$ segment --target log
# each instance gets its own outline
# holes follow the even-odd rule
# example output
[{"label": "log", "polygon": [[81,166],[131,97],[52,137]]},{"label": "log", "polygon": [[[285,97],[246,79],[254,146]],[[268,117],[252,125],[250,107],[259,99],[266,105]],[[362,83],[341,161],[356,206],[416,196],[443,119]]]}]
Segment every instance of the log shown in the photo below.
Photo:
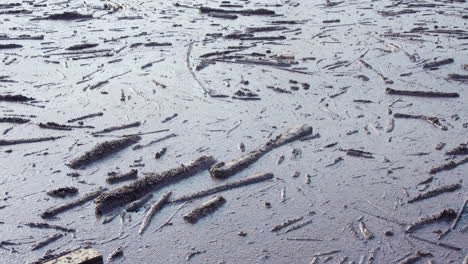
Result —
[{"label": "log", "polygon": [[387,88],[386,91],[387,94],[394,95],[415,96],[420,97],[441,98],[457,98],[461,96],[457,93],[443,92],[422,91],[418,91],[400,90],[396,90],[391,88]]},{"label": "log", "polygon": [[277,136],[276,138],[269,141],[262,147],[256,150],[252,151],[245,155],[237,159],[227,162],[221,162],[214,165],[210,170],[211,175],[216,178],[227,178],[244,169],[259,159],[264,155],[270,151],[283,145],[301,138],[308,135],[312,134],[312,127],[304,124],[304,125],[299,126],[288,130],[284,133]]},{"label": "log", "polygon": [[428,173],[433,174],[434,174],[438,173],[442,171],[449,170],[453,169],[468,162],[468,157],[462,160],[458,161],[452,161],[448,163],[440,165],[441,166],[431,168],[430,172]]},{"label": "log", "polygon": [[406,229],[406,232],[411,233],[425,225],[433,223],[438,221],[447,220],[447,221],[456,218],[457,214],[453,209],[449,208],[450,209],[445,209],[439,213],[424,217],[419,219],[413,223],[409,225]]},{"label": "log", "polygon": [[47,141],[52,141],[58,139],[63,138],[63,136],[58,136],[60,137],[51,137],[35,138],[23,139],[5,140],[0,140],[0,146],[5,146],[22,144],[35,143]]},{"label": "log", "polygon": [[456,191],[462,187],[462,185],[457,183],[458,184],[446,185],[445,185],[423,193],[421,193],[417,196],[409,200],[408,203],[412,203],[430,198],[437,196],[443,193]]},{"label": "log", "polygon": [[226,199],[221,196],[216,196],[203,203],[199,206],[197,207],[187,214],[183,216],[183,219],[188,222],[192,224],[196,223],[197,222],[204,217],[214,212],[220,208],[220,207],[226,203]]},{"label": "log", "polygon": [[100,188],[100,189],[89,193],[80,198],[71,201],[59,206],[49,208],[44,212],[41,215],[42,218],[51,218],[65,211],[69,210],[85,203],[99,196],[103,191],[108,190],[105,188]]},{"label": "log", "polygon": [[203,156],[195,160],[161,173],[156,173],[147,175],[129,184],[104,193],[97,198],[95,212],[98,217],[105,213],[109,212],[115,208],[136,200],[151,192],[166,186],[170,184],[190,177],[201,171],[206,169],[216,162],[212,156]]},{"label": "log", "polygon": [[85,154],[74,159],[66,165],[72,168],[76,169],[83,166],[88,165],[96,161],[104,158],[124,149],[133,144],[139,141],[142,138],[139,136],[129,136],[131,137],[126,137],[119,139],[108,141],[103,142],[98,144],[89,151],[85,152]]},{"label": "log", "polygon": [[447,58],[449,59],[438,60],[440,61],[435,61],[427,63],[426,62],[423,66],[424,69],[437,68],[437,67],[453,63],[454,61],[454,59],[452,58]]}]

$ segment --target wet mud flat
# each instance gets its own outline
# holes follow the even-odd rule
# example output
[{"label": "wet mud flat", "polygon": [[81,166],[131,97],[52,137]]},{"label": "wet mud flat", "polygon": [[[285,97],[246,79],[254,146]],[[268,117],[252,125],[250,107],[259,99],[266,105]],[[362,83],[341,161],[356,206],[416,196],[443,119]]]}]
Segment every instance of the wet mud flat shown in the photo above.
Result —
[{"label": "wet mud flat", "polygon": [[385,263],[468,263],[467,146],[468,112],[465,102],[468,95],[468,4],[465,0],[443,1],[164,1],[6,1],[0,3],[0,254],[0,263],[44,263],[48,260],[82,252],[108,263]]}]

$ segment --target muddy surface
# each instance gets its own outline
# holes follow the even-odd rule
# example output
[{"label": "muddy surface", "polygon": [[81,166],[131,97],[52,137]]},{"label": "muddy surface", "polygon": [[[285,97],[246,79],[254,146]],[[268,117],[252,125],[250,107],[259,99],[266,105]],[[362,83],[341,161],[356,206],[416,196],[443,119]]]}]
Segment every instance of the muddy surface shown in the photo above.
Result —
[{"label": "muddy surface", "polygon": [[[464,103],[468,95],[468,5],[465,0],[449,1],[206,1],[115,1],[7,0],[0,3],[0,118],[21,118],[30,122],[0,122],[0,150],[0,263],[28,263],[48,253],[56,253],[88,245],[98,249],[106,258],[117,249],[124,254],[113,262],[122,263],[310,263],[316,256],[319,262],[338,263],[342,260],[367,263],[391,263],[414,257],[422,263],[461,263],[468,252],[468,208],[461,209],[467,196],[465,152],[447,156],[448,151],[467,143],[468,111]],[[182,217],[211,196],[181,204],[169,204],[156,214],[143,235],[137,233],[146,211],[118,212],[97,219],[94,213],[95,207],[92,201],[62,213],[53,219],[41,219],[40,215],[47,209],[78,198],[101,187],[113,189],[128,182],[109,185],[106,181],[109,172],[122,173],[138,168],[139,174],[163,172],[204,155],[213,155],[218,162],[236,159],[256,149],[283,132],[302,124],[313,126],[313,135],[276,148],[246,168],[225,180],[212,178],[207,170],[155,192],[146,209],[169,190],[177,197],[261,173],[274,173],[274,179],[223,192],[227,204],[195,224],[186,224]],[[77,170],[65,165],[102,142],[137,134],[141,137],[138,148],[126,148]],[[430,222],[409,235],[404,231],[410,223],[450,208],[459,214],[454,228],[452,220]],[[407,202],[421,193],[451,184],[460,184],[461,188],[412,203]],[[387,87],[396,90],[447,93],[455,93],[460,96],[438,97],[386,93]],[[63,199],[47,196],[47,191],[63,187],[77,187],[78,194]],[[27,223],[45,223],[77,231],[69,234],[55,229],[31,228]],[[451,163],[458,165],[434,174],[430,169]],[[301,218],[278,232],[270,231],[277,226]],[[30,249],[51,237],[57,238],[34,251]],[[426,118],[392,118],[395,113]],[[54,123],[49,129],[39,124]]]}]

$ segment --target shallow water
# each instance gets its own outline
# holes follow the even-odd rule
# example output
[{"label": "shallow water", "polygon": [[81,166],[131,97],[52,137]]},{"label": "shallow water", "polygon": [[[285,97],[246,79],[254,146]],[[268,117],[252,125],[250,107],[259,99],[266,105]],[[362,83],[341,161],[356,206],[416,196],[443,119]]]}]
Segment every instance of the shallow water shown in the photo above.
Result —
[{"label": "shallow water", "polygon": [[[210,17],[194,8],[174,6],[172,2],[131,0],[122,3],[124,8],[114,13],[97,9],[103,5],[102,1],[74,2],[41,1],[25,2],[13,9],[29,9],[33,14],[0,15],[0,32],[12,37],[24,34],[44,35],[44,40],[1,40],[0,44],[17,43],[23,45],[22,49],[0,50],[2,73],[16,82],[0,82],[0,94],[24,94],[40,101],[30,105],[0,102],[1,115],[18,114],[38,116],[25,125],[0,123],[0,131],[13,127],[1,140],[49,136],[67,136],[56,141],[0,147],[0,209],[0,241],[19,241],[25,244],[0,248],[0,263],[26,263],[39,257],[49,250],[61,251],[90,243],[106,257],[119,246],[125,247],[121,263],[183,263],[191,252],[204,252],[189,259],[193,263],[308,263],[316,253],[342,250],[333,256],[333,264],[343,255],[357,263],[362,255],[368,256],[373,248],[378,248],[375,263],[391,263],[408,253],[420,250],[432,252],[434,263],[460,263],[467,254],[468,236],[458,230],[467,225],[467,212],[457,227],[440,241],[463,249],[456,251],[408,238],[400,225],[371,216],[376,215],[406,223],[448,208],[458,211],[466,198],[466,165],[436,174],[428,189],[459,182],[463,183],[460,190],[412,204],[405,203],[425,186],[416,185],[429,177],[429,169],[451,160],[443,152],[466,142],[467,109],[464,105],[467,83],[447,80],[450,73],[467,74],[467,36],[466,3],[435,2],[436,7],[411,7],[411,0],[392,8],[393,1],[349,1],[328,8],[324,2],[302,1],[277,1],[281,6],[265,6],[269,1],[237,1],[244,9],[265,8],[275,11],[279,16],[241,16],[236,21]],[[30,245],[58,232],[28,228],[24,223],[41,221],[39,213],[64,201],[46,196],[47,190],[65,186],[77,186],[81,195],[106,184],[105,179],[109,171],[127,171],[136,160],[143,159],[138,173],[161,172],[204,155],[212,155],[221,162],[242,156],[237,145],[244,142],[247,152],[258,148],[274,136],[302,123],[312,125],[319,138],[291,143],[274,150],[249,167],[228,180],[233,180],[263,172],[273,172],[276,179],[223,193],[227,203],[211,216],[193,225],[184,222],[181,216],[206,199],[197,200],[184,206],[170,222],[174,224],[155,232],[179,207],[169,206],[157,214],[143,236],[138,235],[138,226],[145,212],[132,213],[104,225],[95,217],[92,203],[64,213],[49,223],[76,228],[76,237],[69,235],[38,251],[30,251]],[[100,129],[141,120],[142,126],[111,133],[118,135],[167,129],[171,131],[143,136],[142,144],[174,132],[178,136],[139,150],[127,149],[78,171],[81,176],[75,179],[66,174],[74,171],[64,164],[110,137],[92,137],[90,128],[61,131],[38,128],[37,123],[53,121],[63,125],[69,119],[100,111],[104,116],[84,120],[84,124]],[[195,70],[203,54],[225,50],[231,46],[253,46],[234,54],[256,59],[251,53],[262,53],[271,61],[281,55],[293,58],[294,64],[287,69],[299,69],[307,74],[266,66],[216,62],[199,71]],[[304,23],[283,25],[287,30],[259,33],[254,36],[286,36],[285,40],[257,41],[217,38],[206,34],[242,32],[248,27],[270,26],[276,20],[296,20]],[[169,189],[177,196],[220,184],[205,171],[189,179],[155,192],[154,200]],[[99,43],[98,49],[111,49],[110,56],[85,59],[75,55],[53,55],[79,43]],[[422,120],[396,119],[394,131],[386,133],[389,104],[393,112],[439,117],[449,130],[443,131]],[[460,98],[427,98],[386,95],[385,87],[406,90],[427,90],[460,93]],[[278,235],[269,231],[276,225],[301,215],[313,223],[293,232]],[[30,20],[63,11],[74,11],[93,15],[94,19],[73,21]],[[451,222],[429,225],[413,234],[435,241],[438,235],[433,232],[451,227]],[[463,30],[453,34],[410,32],[414,37],[389,37],[389,33],[403,33],[417,27],[432,29]],[[352,233],[350,225],[357,227],[360,217],[376,237],[368,241]],[[245,101],[228,98],[243,87],[259,95],[261,100]],[[422,69],[423,63],[453,57],[455,62],[433,70]],[[341,149],[363,149],[373,153],[374,160],[348,156]],[[221,99],[207,96],[189,71],[189,66],[204,87],[229,96]],[[184,1],[182,5],[219,7],[220,1]],[[378,11],[397,11],[411,8],[417,13],[383,17]],[[130,47],[133,43],[170,42],[170,47]],[[168,152],[159,160],[153,156],[165,146]],[[280,87],[292,93],[277,93],[266,86]],[[349,61],[334,70],[326,67],[340,61]],[[376,70],[371,70],[356,61],[361,57]],[[110,82],[94,90],[88,87],[105,80]],[[434,149],[440,141],[448,144],[441,152]],[[293,149],[302,150],[301,157],[293,158]],[[392,80],[393,84],[385,83],[376,72]],[[162,120],[176,113],[177,117],[162,124]],[[340,156],[344,159],[335,165],[327,166]],[[370,81],[358,80],[357,75],[366,75]],[[296,238],[317,239],[321,241],[297,241]],[[322,22],[340,18],[339,24]],[[395,232],[391,238],[383,234],[388,230]],[[309,83],[310,89],[304,90],[300,83]],[[311,174],[311,184],[306,183],[306,174]],[[357,103],[352,100],[368,100],[372,103]],[[128,16],[142,18],[130,20],[120,19]],[[279,156],[285,156],[284,162],[278,165]],[[271,202],[271,208],[266,208],[264,202]],[[153,61],[152,67],[140,68]],[[335,147],[324,147],[336,141]],[[280,196],[285,189],[285,202]],[[413,63],[408,55],[416,55]]]}]

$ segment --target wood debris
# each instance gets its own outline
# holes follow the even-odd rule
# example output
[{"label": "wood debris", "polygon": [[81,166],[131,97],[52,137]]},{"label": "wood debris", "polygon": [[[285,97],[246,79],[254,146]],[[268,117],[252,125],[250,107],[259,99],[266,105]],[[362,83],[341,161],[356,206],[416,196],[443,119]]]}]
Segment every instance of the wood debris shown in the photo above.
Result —
[{"label": "wood debris", "polygon": [[449,208],[450,209],[445,209],[439,213],[424,217],[419,219],[413,223],[409,225],[406,229],[406,231],[411,233],[420,228],[421,228],[426,225],[429,224],[439,221],[448,221],[456,218],[457,214],[453,209]]},{"label": "wood debris", "polygon": [[68,196],[72,196],[78,193],[78,189],[75,187],[62,187],[60,188],[48,191],[47,194],[50,196],[55,197],[64,198]]},{"label": "wood debris", "polygon": [[442,98],[457,98],[461,96],[457,93],[442,92],[424,91],[417,91],[401,90],[397,90],[390,88],[386,88],[386,93],[391,95],[395,95],[414,96],[421,97]]},{"label": "wood debris", "polygon": [[284,133],[279,135],[274,139],[268,142],[262,147],[256,150],[252,151],[238,159],[233,160],[228,162],[221,162],[216,164],[210,169],[210,173],[213,177],[218,178],[227,178],[244,169],[270,151],[274,149],[283,145],[301,138],[308,135],[312,134],[312,127],[306,125],[303,125],[290,129]]},{"label": "wood debris", "polygon": [[368,239],[373,239],[375,237],[374,233],[371,232],[367,227],[364,222],[360,221],[359,222],[359,229],[361,233],[364,238],[370,240]]},{"label": "wood debris", "polygon": [[128,172],[124,173],[110,173],[106,179],[106,182],[110,184],[120,183],[121,182],[130,180],[135,179],[137,179],[138,171],[138,170],[133,169]]},{"label": "wood debris", "polygon": [[140,126],[141,124],[141,122],[137,121],[139,122],[135,122],[118,126],[114,126],[103,129],[99,131],[94,132],[93,134],[99,134],[108,133],[112,132],[126,129]]},{"label": "wood debris", "polygon": [[125,208],[126,211],[129,212],[135,212],[139,210],[142,207],[150,200],[153,198],[153,194],[150,193],[137,200],[128,204]]},{"label": "wood debris", "polygon": [[131,183],[102,194],[95,200],[96,206],[95,212],[98,217],[114,209],[115,208],[136,200],[151,192],[170,184],[190,177],[201,171],[206,169],[214,163],[215,161],[213,157],[203,156],[195,160],[161,173],[155,173],[144,176]]},{"label": "wood debris", "polygon": [[257,174],[249,177],[227,183],[211,188],[201,191],[189,194],[174,198],[175,199],[170,202],[175,203],[179,203],[189,201],[225,191],[261,182],[268,180],[273,179],[274,175],[271,173],[260,173],[262,174]]},{"label": "wood debris", "polygon": [[457,184],[445,185],[426,192],[418,194],[417,196],[409,200],[408,203],[412,203],[420,201],[434,197],[444,193],[450,192],[454,192],[462,187],[462,185],[458,183]]},{"label": "wood debris", "polygon": [[49,141],[53,141],[58,139],[63,138],[63,136],[60,136],[56,137],[52,137],[34,138],[22,139],[4,140],[0,140],[0,146],[5,146],[23,144],[36,143],[40,142]]},{"label": "wood debris", "polygon": [[46,246],[63,237],[65,235],[61,234],[56,234],[52,236],[51,236],[44,240],[30,247],[32,251],[40,249]]},{"label": "wood debris", "polygon": [[101,188],[97,190],[86,194],[79,198],[68,202],[62,205],[58,206],[52,207],[43,212],[41,215],[42,218],[51,218],[61,213],[74,208],[94,199],[100,195],[102,193],[108,189],[105,188]]},{"label": "wood debris", "polygon": [[442,171],[451,170],[455,168],[468,162],[468,157],[458,161],[452,161],[445,164],[439,165],[441,166],[431,168],[430,172],[428,173],[432,174],[436,174]]},{"label": "wood debris", "polygon": [[84,154],[70,161],[67,165],[72,168],[75,169],[85,166],[104,158],[124,149],[131,145],[132,145],[139,141],[142,138],[138,136],[132,136],[128,137],[122,137],[124,138],[103,142],[98,144]]},{"label": "wood debris", "polygon": [[187,214],[183,216],[183,219],[187,222],[193,224],[197,222],[201,219],[211,214],[217,210],[223,205],[227,202],[226,201],[222,196],[216,196],[201,204],[201,205],[195,208]]},{"label": "wood debris", "polygon": [[64,227],[56,225],[52,225],[47,223],[31,223],[33,222],[24,224],[25,225],[32,228],[47,229],[54,229],[60,231],[73,233],[77,231],[76,230],[71,228]]},{"label": "wood debris", "polygon": [[303,218],[303,216],[295,218],[293,218],[286,221],[282,223],[275,226],[271,231],[272,232],[277,232],[289,226],[302,220]]},{"label": "wood debris", "polygon": [[151,205],[146,214],[140,227],[138,232],[139,234],[143,234],[143,233],[149,225],[154,215],[158,212],[167,204],[172,192],[167,192],[162,195],[161,198]]}]

